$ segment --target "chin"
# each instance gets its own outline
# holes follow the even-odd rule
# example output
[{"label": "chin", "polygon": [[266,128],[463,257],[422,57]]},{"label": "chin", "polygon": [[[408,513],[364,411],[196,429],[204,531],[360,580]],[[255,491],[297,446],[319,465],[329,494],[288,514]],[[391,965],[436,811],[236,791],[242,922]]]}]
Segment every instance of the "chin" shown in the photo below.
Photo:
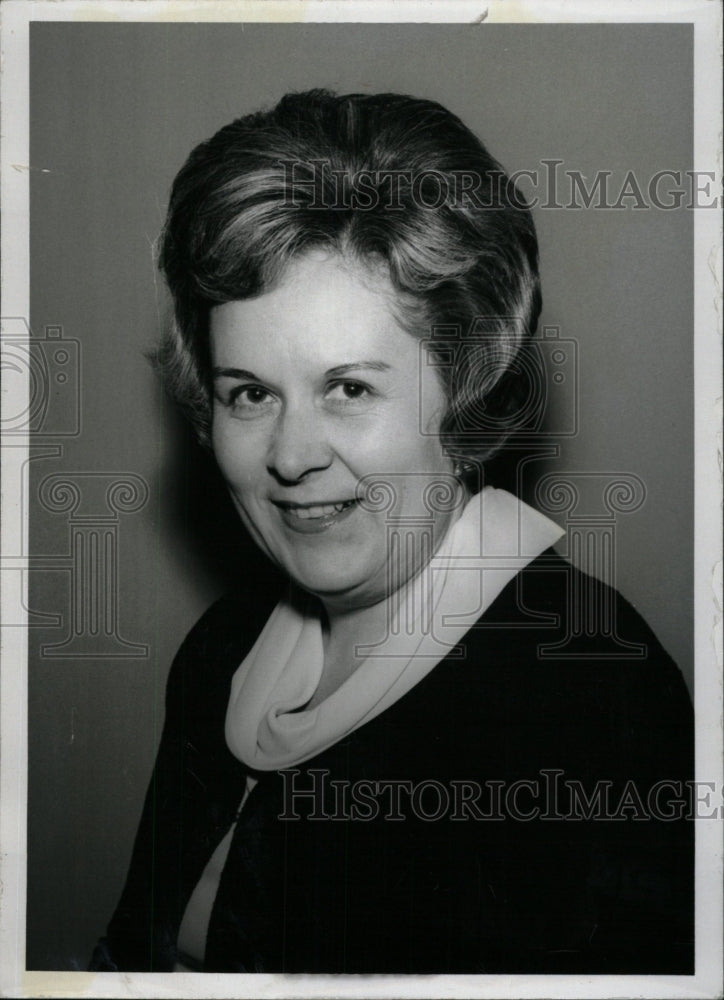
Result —
[{"label": "chin", "polygon": [[323,600],[326,599],[351,597],[365,590],[364,581],[352,578],[347,574],[341,574],[337,576],[326,574],[304,574],[303,578],[295,577],[298,584],[304,589]]},{"label": "chin", "polygon": [[287,571],[300,587],[322,600],[343,599],[348,598],[352,600],[359,598],[359,604],[367,603],[364,598],[370,588],[370,576],[358,572],[354,574],[350,573],[349,567],[341,567],[336,572],[327,565],[316,570],[307,566],[304,572]]}]

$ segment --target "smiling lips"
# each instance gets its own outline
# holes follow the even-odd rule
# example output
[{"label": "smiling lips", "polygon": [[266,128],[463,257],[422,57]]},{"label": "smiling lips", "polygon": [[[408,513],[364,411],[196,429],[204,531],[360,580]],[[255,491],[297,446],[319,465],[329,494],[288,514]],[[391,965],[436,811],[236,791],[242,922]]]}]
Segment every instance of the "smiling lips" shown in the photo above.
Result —
[{"label": "smiling lips", "polygon": [[324,504],[297,504],[286,502],[274,501],[285,513],[301,520],[308,520],[326,518],[340,513],[344,510],[349,508],[357,502],[355,499]]}]

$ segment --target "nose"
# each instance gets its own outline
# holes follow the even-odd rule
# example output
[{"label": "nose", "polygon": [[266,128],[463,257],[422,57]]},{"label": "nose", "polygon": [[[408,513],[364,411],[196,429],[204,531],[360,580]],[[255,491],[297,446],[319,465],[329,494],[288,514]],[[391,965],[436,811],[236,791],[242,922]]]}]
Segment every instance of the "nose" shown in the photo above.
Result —
[{"label": "nose", "polygon": [[313,413],[296,409],[287,409],[278,417],[270,444],[267,460],[267,469],[277,480],[287,483],[295,483],[305,478],[309,473],[327,468],[332,463],[332,450],[324,434],[323,420]]}]

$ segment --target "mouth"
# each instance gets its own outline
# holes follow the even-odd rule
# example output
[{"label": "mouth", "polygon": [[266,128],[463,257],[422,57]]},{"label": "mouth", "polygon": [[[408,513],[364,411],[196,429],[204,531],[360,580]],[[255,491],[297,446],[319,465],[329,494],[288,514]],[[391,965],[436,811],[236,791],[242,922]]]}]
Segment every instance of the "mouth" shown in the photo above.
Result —
[{"label": "mouth", "polygon": [[312,533],[326,530],[349,516],[358,505],[357,498],[329,503],[298,504],[284,501],[272,501],[276,507],[280,510],[284,523],[293,530],[305,533]]},{"label": "mouth", "polygon": [[319,518],[339,513],[357,503],[356,498],[351,500],[339,501],[331,503],[307,504],[295,504],[290,502],[274,501],[276,505],[293,516],[298,517],[305,520]]}]

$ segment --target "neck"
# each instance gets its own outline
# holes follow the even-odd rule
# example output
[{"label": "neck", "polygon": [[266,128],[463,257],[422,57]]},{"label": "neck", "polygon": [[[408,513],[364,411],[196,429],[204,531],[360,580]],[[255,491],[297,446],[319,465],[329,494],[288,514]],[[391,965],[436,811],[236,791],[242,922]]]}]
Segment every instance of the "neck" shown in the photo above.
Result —
[{"label": "neck", "polygon": [[387,599],[365,607],[346,610],[328,610],[325,605],[323,620],[323,640],[324,662],[322,675],[318,686],[307,708],[314,708],[341,687],[362,663],[365,657],[361,650],[358,654],[355,649],[362,644],[381,642],[386,635],[390,601]]},{"label": "neck", "polygon": [[354,647],[359,644],[380,641],[386,633],[386,625],[391,606],[391,598],[386,598],[368,606],[346,609],[335,608],[324,605],[323,633],[325,653],[325,659],[336,651],[354,655]]}]

